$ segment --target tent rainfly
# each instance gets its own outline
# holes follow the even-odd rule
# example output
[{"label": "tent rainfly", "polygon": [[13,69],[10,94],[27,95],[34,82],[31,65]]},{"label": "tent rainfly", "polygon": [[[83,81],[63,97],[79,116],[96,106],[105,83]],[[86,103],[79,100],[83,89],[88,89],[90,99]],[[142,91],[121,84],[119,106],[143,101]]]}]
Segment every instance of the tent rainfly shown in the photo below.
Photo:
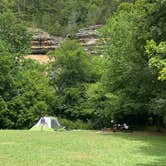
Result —
[{"label": "tent rainfly", "polygon": [[43,117],[43,118],[39,118],[41,119],[36,123],[37,124],[33,126],[30,130],[41,130],[42,120],[44,118],[44,121],[45,121],[43,125],[43,130],[48,130],[52,131],[60,128],[63,128],[58,121],[59,120],[55,117]]}]

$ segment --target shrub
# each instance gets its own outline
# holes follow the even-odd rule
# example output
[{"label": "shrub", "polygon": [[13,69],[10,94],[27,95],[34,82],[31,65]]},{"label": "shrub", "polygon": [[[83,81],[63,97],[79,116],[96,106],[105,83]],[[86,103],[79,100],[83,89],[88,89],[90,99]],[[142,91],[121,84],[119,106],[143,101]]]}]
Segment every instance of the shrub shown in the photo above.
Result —
[{"label": "shrub", "polygon": [[92,125],[90,121],[87,122],[87,123],[80,120],[73,121],[66,119],[59,119],[61,125],[64,126],[65,126],[66,129],[89,129],[93,128],[91,127]]}]

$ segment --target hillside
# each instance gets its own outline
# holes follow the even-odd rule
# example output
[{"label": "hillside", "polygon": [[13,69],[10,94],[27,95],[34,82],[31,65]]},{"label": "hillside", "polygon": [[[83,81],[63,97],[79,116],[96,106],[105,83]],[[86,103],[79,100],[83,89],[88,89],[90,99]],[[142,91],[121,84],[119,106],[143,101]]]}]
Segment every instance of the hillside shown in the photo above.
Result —
[{"label": "hillside", "polygon": [[93,25],[101,23],[105,23],[107,18],[114,12],[117,10],[118,5],[122,2],[128,1],[132,2],[134,0],[85,0],[87,1],[79,0],[72,0],[68,1],[56,0],[14,0],[0,0],[0,12],[8,11],[10,10],[15,13],[15,15],[27,24],[28,27],[30,25],[35,27],[40,28],[52,35],[66,36],[66,34],[71,34],[76,31],[82,27],[86,27],[90,25]]}]

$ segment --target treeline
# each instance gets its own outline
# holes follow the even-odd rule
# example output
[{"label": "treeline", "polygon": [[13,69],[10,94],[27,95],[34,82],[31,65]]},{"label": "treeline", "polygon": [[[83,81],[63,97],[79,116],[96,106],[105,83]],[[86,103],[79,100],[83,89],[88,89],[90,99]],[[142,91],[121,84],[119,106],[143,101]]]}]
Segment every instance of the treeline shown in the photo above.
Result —
[{"label": "treeline", "polygon": [[29,60],[24,60],[24,55],[28,52],[30,45],[31,39],[31,35],[27,33],[27,28],[23,25],[10,13],[4,13],[0,15],[0,128],[12,128],[16,129],[27,128],[31,127],[34,123],[42,114],[46,114],[51,108],[52,97],[54,97],[54,92],[53,88],[49,87],[49,82],[48,78],[44,76],[45,68]]},{"label": "treeline", "polygon": [[154,0],[138,0],[133,4],[124,3],[119,6],[119,10],[107,23],[101,31],[101,36],[104,38],[110,38],[105,46],[105,56],[107,60],[106,66],[106,70],[102,78],[103,85],[107,96],[110,96],[110,111],[112,116],[118,121],[128,121],[129,124],[144,125],[153,125],[164,126],[166,121],[166,32],[164,27],[166,24],[166,1]]},{"label": "treeline", "polygon": [[56,61],[51,63],[46,66],[42,66],[29,60],[25,60],[22,55],[24,55],[29,47],[30,36],[27,32],[25,27],[12,15],[4,13],[0,15],[0,32],[0,50],[0,128],[30,128],[40,116],[45,115],[57,116],[65,126],[98,128],[109,127],[112,119],[118,123],[127,123],[134,126],[145,126],[152,125],[160,127],[166,125],[166,33],[165,29],[166,19],[166,0],[138,0],[134,3],[121,3],[117,10],[100,30],[101,42],[103,52],[102,56],[89,56],[87,52],[75,41],[71,40],[67,40],[55,51],[49,53],[49,56],[55,56]]},{"label": "treeline", "polygon": [[122,2],[127,1],[133,1],[131,0],[85,0],[87,1],[81,0],[0,0],[0,12],[7,11],[12,11],[17,17],[22,19],[29,26],[41,28],[53,35],[59,35],[63,36],[67,34],[71,34],[79,28],[83,26],[105,23],[108,17],[117,10],[118,5]]}]

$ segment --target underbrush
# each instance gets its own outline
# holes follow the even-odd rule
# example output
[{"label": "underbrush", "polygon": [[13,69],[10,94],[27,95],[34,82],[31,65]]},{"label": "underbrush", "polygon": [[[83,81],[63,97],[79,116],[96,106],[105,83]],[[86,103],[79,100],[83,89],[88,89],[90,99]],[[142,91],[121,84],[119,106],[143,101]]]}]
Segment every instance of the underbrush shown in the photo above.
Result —
[{"label": "underbrush", "polygon": [[67,129],[92,129],[92,125],[90,121],[87,122],[87,123],[80,120],[70,121],[72,120],[64,119],[59,119],[61,125],[65,127]]}]

